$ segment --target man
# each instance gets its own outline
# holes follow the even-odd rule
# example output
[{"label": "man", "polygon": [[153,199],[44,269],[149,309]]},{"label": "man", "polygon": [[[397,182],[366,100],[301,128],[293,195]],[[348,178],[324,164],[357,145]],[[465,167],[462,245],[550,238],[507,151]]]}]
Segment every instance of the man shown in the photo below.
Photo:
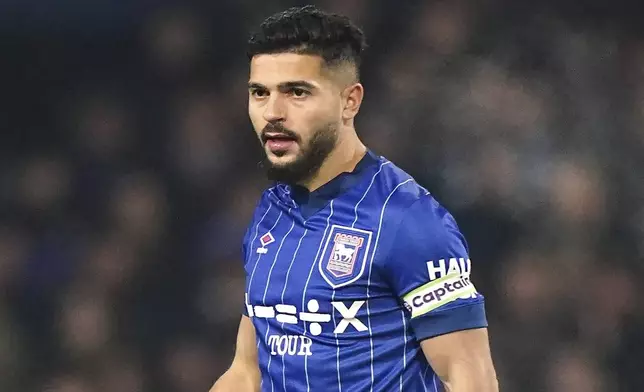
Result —
[{"label": "man", "polygon": [[344,17],[324,13],[311,6],[291,9],[268,18],[250,40],[249,116],[265,151],[267,173],[277,184],[263,193],[243,242],[246,275],[245,306],[238,333],[236,352],[231,367],[215,384],[210,392],[231,391],[415,391],[490,392],[499,390],[489,348],[483,299],[470,280],[470,262],[465,241],[451,215],[435,201],[428,192],[394,164],[368,150],[359,139],[353,125],[365,92],[359,81],[360,58],[365,46],[363,33]]}]

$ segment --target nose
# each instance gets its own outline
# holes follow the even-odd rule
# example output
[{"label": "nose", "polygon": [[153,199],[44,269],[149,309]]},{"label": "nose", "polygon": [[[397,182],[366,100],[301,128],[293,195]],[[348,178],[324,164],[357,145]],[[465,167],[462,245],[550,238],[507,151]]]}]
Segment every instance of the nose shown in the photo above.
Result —
[{"label": "nose", "polygon": [[268,122],[275,122],[284,121],[286,116],[286,111],[285,104],[282,98],[278,94],[274,94],[274,95],[270,97],[265,107],[263,115],[264,119]]}]

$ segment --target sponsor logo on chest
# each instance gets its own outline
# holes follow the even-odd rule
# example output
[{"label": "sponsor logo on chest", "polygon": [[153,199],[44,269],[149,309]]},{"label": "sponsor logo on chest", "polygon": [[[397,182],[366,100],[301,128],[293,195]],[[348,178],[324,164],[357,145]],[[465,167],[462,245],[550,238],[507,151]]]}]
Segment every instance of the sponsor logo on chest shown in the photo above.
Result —
[{"label": "sponsor logo on chest", "polygon": [[354,301],[348,306],[342,301],[331,301],[332,313],[320,313],[320,303],[315,299],[309,300],[306,305],[306,311],[300,311],[295,305],[285,304],[278,304],[273,306],[255,305],[248,304],[248,298],[246,294],[246,306],[249,317],[260,319],[273,319],[279,323],[286,324],[302,324],[304,328],[304,335],[291,335],[274,334],[267,337],[266,343],[271,349],[271,355],[312,355],[311,348],[312,342],[311,338],[305,335],[318,336],[322,334],[328,324],[334,329],[326,331],[335,335],[341,335],[349,330],[364,332],[369,328],[356,316],[367,301]]}]

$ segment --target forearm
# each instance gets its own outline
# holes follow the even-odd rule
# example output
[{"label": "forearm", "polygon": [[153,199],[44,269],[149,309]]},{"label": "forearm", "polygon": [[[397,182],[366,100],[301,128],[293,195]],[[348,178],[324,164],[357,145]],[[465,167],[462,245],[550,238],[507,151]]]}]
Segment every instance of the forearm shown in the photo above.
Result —
[{"label": "forearm", "polygon": [[258,392],[260,389],[260,377],[259,372],[231,367],[231,368],[222,375],[215,383],[209,392]]},{"label": "forearm", "polygon": [[493,366],[486,366],[480,363],[463,362],[461,363],[455,363],[451,364],[446,375],[441,378],[446,388],[446,392],[498,392],[499,388],[495,370]]}]

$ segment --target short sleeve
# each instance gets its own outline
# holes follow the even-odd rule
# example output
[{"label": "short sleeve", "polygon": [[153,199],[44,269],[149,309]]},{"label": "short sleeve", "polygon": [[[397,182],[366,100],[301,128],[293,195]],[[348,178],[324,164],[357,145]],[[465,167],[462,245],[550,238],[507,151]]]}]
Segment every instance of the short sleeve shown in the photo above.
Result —
[{"label": "short sleeve", "polygon": [[416,201],[404,212],[396,233],[386,266],[387,273],[394,290],[410,314],[412,327],[419,341],[424,339],[460,330],[487,327],[487,322],[483,296],[476,289],[470,277],[472,265],[468,253],[466,241],[459,230],[453,217],[430,195],[425,195]]}]

